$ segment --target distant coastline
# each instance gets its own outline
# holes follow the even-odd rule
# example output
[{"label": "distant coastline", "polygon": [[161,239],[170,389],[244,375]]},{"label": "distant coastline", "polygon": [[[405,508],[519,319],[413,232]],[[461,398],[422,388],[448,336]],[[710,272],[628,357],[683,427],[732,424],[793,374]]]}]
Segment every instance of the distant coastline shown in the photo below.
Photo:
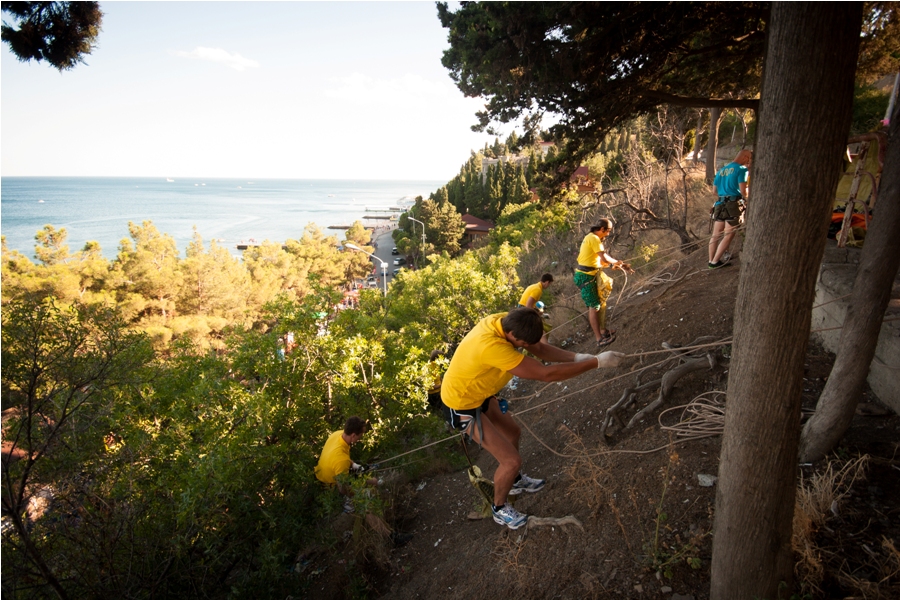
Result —
[{"label": "distant coastline", "polygon": [[212,239],[236,255],[240,254],[236,247],[241,241],[250,239],[280,242],[301,237],[308,223],[314,223],[325,235],[343,238],[343,232],[328,227],[349,225],[358,220],[373,226],[390,227],[390,219],[363,219],[369,214],[397,214],[387,209],[401,207],[401,199],[410,204],[416,195],[427,196],[447,182],[439,181],[207,179],[203,178],[5,177],[0,180],[2,205],[0,231],[6,238],[8,248],[33,258],[34,234],[46,224],[67,230],[69,251],[79,251],[88,240],[100,243],[104,256],[111,260],[115,258],[120,240],[129,237],[127,223],[150,220],[159,231],[174,238],[182,257],[193,236],[194,225],[207,246]]}]

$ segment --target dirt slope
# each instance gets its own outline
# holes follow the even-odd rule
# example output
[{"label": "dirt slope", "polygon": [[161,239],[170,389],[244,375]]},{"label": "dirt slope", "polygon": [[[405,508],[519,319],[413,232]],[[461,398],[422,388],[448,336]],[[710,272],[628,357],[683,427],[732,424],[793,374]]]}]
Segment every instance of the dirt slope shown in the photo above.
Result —
[{"label": "dirt slope", "polygon": [[[707,598],[715,488],[700,486],[699,475],[717,475],[720,437],[678,444],[658,425],[658,409],[628,430],[613,424],[605,441],[600,434],[603,414],[638,377],[633,371],[666,357],[655,355],[631,360],[623,370],[591,372],[571,381],[551,385],[521,381],[509,395],[511,409],[534,434],[523,428],[521,450],[527,474],[549,480],[542,492],[520,496],[515,505],[523,513],[544,517],[575,516],[584,528],[568,525],[511,531],[488,518],[470,519],[483,503],[461,469],[405,485],[397,528],[414,536],[407,545],[391,550],[388,569],[365,575],[370,595],[399,600],[452,596],[456,598]],[[716,340],[730,337],[740,263],[738,242],[732,266],[712,271],[706,268],[706,247],[683,259],[673,281],[641,286],[632,280],[626,288],[627,299],[615,308],[610,326],[618,330],[618,340],[609,348],[630,354],[660,349],[663,342],[684,346],[704,335]],[[830,520],[820,543],[845,548],[852,558],[848,570],[877,581],[878,568],[866,570],[864,544],[880,548],[882,534],[900,547],[900,490],[894,464],[900,421],[896,416],[858,416],[843,453],[869,452],[882,457],[882,462],[870,467],[869,480],[856,484],[840,517]],[[684,405],[702,393],[726,389],[730,345],[711,350],[718,366],[689,374],[678,382],[666,406]],[[813,407],[833,358],[811,345],[805,376],[804,406]],[[553,342],[581,352],[596,352],[586,317],[555,331]],[[553,307],[554,323],[561,323],[584,309],[575,297]],[[845,598],[851,589],[838,584],[832,573],[813,597]],[[470,445],[473,460],[489,477],[497,464],[488,453]],[[335,578],[322,578],[320,592],[331,598],[349,594]],[[658,387],[640,393],[637,405],[623,414],[624,422],[658,395]],[[897,573],[881,587],[890,594],[900,591]],[[567,280],[556,293],[558,298],[574,295],[575,287]],[[660,376],[652,370],[640,376],[642,384]],[[667,415],[666,425],[679,421],[679,411]],[[869,530],[850,539],[841,531],[854,532]],[[604,382],[629,370],[628,376]]]}]

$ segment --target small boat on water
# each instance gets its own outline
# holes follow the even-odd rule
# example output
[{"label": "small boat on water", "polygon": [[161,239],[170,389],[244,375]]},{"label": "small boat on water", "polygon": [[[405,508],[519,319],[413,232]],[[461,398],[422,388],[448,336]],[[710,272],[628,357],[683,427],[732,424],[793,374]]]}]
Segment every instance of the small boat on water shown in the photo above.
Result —
[{"label": "small boat on water", "polygon": [[166,181],[169,182],[174,182],[175,180],[171,178],[166,178]]},{"label": "small boat on water", "polygon": [[39,203],[43,203],[46,202],[42,199],[39,199],[38,202]]}]

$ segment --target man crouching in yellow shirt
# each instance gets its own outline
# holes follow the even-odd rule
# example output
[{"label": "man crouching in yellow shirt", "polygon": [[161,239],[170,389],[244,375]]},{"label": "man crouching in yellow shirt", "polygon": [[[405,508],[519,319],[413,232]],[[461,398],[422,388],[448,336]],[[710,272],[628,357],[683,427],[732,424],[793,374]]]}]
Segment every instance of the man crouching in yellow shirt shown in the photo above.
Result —
[{"label": "man crouching in yellow shirt", "polygon": [[[332,485],[337,484],[335,477],[348,472],[362,472],[363,467],[350,459],[350,447],[361,439],[366,430],[366,422],[358,416],[352,416],[346,421],[344,429],[333,432],[329,437],[322,450],[318,464],[314,469],[317,479],[325,484]],[[344,486],[339,486],[339,491],[346,495],[353,493]],[[377,485],[377,479],[372,478],[367,481],[371,485]]]},{"label": "man crouching in yellow shirt", "polygon": [[[546,482],[528,476],[521,472],[522,459],[519,453],[520,428],[509,414],[502,410],[496,395],[514,375],[521,378],[549,382],[566,380],[598,367],[617,367],[625,355],[609,351],[598,355],[572,353],[542,342],[543,327],[540,313],[536,309],[521,307],[508,312],[491,315],[482,320],[469,332],[458,346],[442,382],[441,393],[444,417],[452,428],[464,432],[480,443],[500,463],[494,475],[494,499],[492,509],[495,522],[515,530],[527,522],[527,518],[507,502],[507,496],[525,491],[532,493],[541,490]],[[516,350],[523,347],[540,360],[528,357]],[[541,360],[559,364],[543,365]]]}]

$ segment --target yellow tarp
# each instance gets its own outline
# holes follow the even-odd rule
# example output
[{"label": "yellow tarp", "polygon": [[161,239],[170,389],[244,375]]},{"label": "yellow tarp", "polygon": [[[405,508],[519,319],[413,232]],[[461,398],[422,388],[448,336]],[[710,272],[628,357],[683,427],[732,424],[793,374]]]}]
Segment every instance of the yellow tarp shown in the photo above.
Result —
[{"label": "yellow tarp", "polygon": [[[878,158],[879,152],[879,141],[876,139],[869,142],[869,147],[865,159],[864,169],[873,176],[862,175],[860,181],[856,198],[872,206],[872,198],[873,180],[880,183],[881,171]],[[844,168],[844,173],[841,178],[837,189],[834,207],[839,210],[844,207],[849,196],[851,187],[857,167],[858,160],[847,161],[846,156],[843,162]],[[854,210],[862,208],[857,205]]]}]

